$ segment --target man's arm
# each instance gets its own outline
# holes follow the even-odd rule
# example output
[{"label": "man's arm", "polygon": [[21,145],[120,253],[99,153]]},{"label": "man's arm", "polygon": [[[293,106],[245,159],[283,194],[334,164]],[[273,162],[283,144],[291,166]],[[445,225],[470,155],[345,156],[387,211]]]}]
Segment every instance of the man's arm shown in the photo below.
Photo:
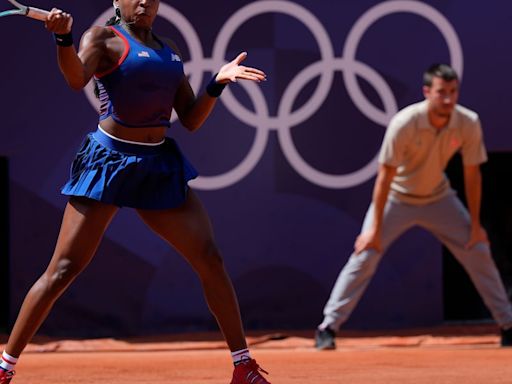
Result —
[{"label": "man's arm", "polygon": [[375,183],[372,200],[374,210],[373,211],[373,220],[372,227],[358,236],[354,245],[355,253],[358,254],[364,250],[372,248],[371,249],[381,250],[381,243],[382,221],[384,209],[388,198],[391,183],[396,173],[396,168],[388,165],[380,164],[377,177]]},{"label": "man's arm", "polygon": [[480,165],[464,165],[464,180],[466,200],[471,220],[471,231],[470,238],[466,245],[466,248],[470,248],[480,242],[488,242],[487,234],[481,225],[480,218],[480,213],[482,189],[482,178],[480,169]]}]

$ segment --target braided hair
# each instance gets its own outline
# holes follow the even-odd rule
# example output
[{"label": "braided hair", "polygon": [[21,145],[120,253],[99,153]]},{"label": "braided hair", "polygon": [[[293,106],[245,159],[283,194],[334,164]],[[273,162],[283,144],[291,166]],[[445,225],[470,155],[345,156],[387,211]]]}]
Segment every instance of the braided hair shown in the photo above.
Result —
[{"label": "braided hair", "polygon": [[110,18],[106,23],[105,26],[117,25],[120,24],[121,20],[121,12],[119,7],[115,7],[115,15]]}]

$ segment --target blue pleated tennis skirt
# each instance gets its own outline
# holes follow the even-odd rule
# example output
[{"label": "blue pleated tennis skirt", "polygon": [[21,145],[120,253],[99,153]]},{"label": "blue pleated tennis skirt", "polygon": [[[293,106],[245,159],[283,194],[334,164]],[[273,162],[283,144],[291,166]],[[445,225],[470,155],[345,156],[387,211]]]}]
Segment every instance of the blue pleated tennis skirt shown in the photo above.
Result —
[{"label": "blue pleated tennis skirt", "polygon": [[188,190],[188,181],[197,177],[198,173],[191,163],[186,159],[173,139],[167,137],[162,144],[154,146],[141,145],[123,142],[110,137],[100,130],[98,130],[87,135],[71,166],[70,179],[63,187],[61,191],[64,195],[85,197],[121,207],[129,207],[141,209],[165,209],[177,207],[185,201]]}]

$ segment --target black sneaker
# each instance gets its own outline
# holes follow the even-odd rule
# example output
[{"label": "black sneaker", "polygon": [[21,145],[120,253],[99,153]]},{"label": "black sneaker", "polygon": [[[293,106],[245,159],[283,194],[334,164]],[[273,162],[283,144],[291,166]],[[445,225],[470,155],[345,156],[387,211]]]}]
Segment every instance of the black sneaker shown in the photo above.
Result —
[{"label": "black sneaker", "polygon": [[501,329],[501,346],[504,347],[512,347],[512,328],[506,329],[508,330]]},{"label": "black sneaker", "polygon": [[336,348],[335,339],[336,336],[335,331],[329,328],[325,328],[324,330],[317,330],[315,334],[315,347],[319,350],[332,350]]}]

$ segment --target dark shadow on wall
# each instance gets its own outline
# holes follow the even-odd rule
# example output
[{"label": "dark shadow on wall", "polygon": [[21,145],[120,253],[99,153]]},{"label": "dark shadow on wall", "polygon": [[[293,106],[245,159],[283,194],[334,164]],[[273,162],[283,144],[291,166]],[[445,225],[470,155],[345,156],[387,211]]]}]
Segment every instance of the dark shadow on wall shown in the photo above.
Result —
[{"label": "dark shadow on wall", "polygon": [[[145,263],[138,257],[114,242],[104,239],[91,263],[57,302],[41,329],[40,334],[61,337],[95,337],[129,335],[136,335],[142,330],[141,316],[147,289],[153,274],[153,267]],[[12,246],[11,313],[10,320],[12,324],[27,291],[44,270],[51,256],[58,233],[63,210],[56,208],[16,183],[11,181],[12,195],[12,204],[11,237]]]},{"label": "dark shadow on wall", "polygon": [[[481,218],[482,224],[487,231],[494,259],[508,294],[509,300],[512,299],[512,205],[510,201],[511,192],[510,181],[512,177],[512,152],[491,152],[487,163],[482,165],[483,188],[482,195]],[[491,319],[491,315],[479,295],[467,274],[447,249],[443,247],[444,260],[443,264],[444,298],[444,316],[446,321],[474,321]],[[447,173],[453,187],[456,191],[465,204],[462,158],[459,154],[448,164]]]},{"label": "dark shadow on wall", "polygon": [[0,333],[9,331],[9,311],[10,289],[10,254],[9,235],[10,231],[9,224],[9,219],[10,215],[9,208],[9,176],[8,159],[5,157],[0,157],[0,292],[2,292],[2,306],[0,309]]},{"label": "dark shadow on wall", "polygon": [[324,304],[321,299],[325,297],[325,290],[312,276],[299,270],[285,266],[270,266],[251,270],[239,276],[234,283],[240,300],[240,304],[244,325],[249,329],[308,329],[314,327],[319,320]]}]

